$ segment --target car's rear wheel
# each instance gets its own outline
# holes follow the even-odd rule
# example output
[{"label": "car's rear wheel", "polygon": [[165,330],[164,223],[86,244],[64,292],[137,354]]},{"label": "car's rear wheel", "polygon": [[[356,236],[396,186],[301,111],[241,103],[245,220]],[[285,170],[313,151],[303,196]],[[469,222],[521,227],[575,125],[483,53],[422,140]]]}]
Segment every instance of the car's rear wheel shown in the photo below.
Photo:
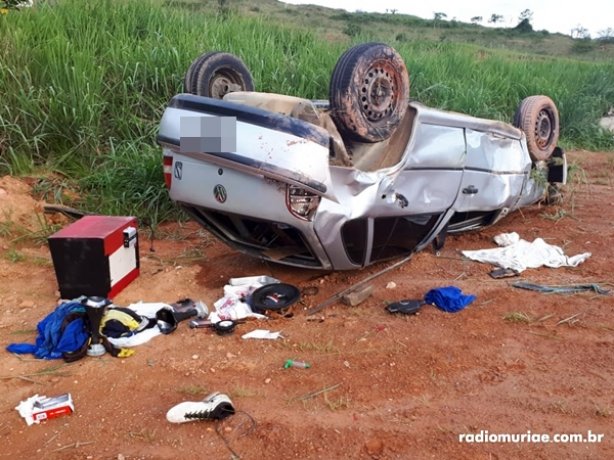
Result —
[{"label": "car's rear wheel", "polygon": [[541,161],[549,159],[557,145],[560,130],[559,121],[559,115],[555,104],[549,97],[541,95],[526,97],[518,107],[514,117],[514,125],[524,131],[530,156],[535,161]]},{"label": "car's rear wheel", "polygon": [[251,74],[241,59],[229,53],[219,52],[210,52],[202,55],[193,61],[185,75],[184,80],[185,91],[190,93],[217,99],[222,99],[225,94],[237,91],[254,91],[254,84]]},{"label": "car's rear wheel", "polygon": [[376,43],[367,43],[355,46],[346,51],[339,59],[333,71],[329,92],[331,115],[340,131],[354,140],[365,142],[376,142],[389,138],[402,119],[408,107],[409,93],[409,75],[403,60],[396,50],[384,44]]}]

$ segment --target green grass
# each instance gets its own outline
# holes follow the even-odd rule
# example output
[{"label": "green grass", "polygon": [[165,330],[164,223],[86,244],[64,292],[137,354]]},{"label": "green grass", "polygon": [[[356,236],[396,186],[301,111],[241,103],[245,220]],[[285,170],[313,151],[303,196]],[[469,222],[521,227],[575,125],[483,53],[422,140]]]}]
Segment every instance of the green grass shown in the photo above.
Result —
[{"label": "green grass", "polygon": [[[158,123],[167,100],[181,90],[184,73],[193,59],[205,51],[224,50],[240,56],[251,70],[258,90],[290,94],[310,98],[327,98],[330,75],[338,56],[353,43],[371,40],[384,40],[399,50],[411,72],[411,96],[428,105],[509,122],[521,98],[535,94],[547,94],[557,102],[561,115],[563,146],[614,151],[614,138],[598,131],[596,122],[614,103],[614,61],[583,60],[499,49],[506,41],[520,50],[528,43],[547,48],[563,38],[537,33],[528,38],[514,33],[445,21],[434,28],[432,22],[405,15],[367,15],[358,17],[319,7],[294,7],[267,0],[257,5],[244,1],[227,2],[228,8],[220,9],[218,1],[113,0],[64,0],[41,3],[36,7],[0,16],[0,86],[3,90],[0,111],[0,172],[17,175],[52,174],[61,178],[62,187],[78,189],[80,198],[71,203],[90,212],[135,215],[153,224],[178,216],[163,187],[160,149],[155,141]],[[352,20],[361,27],[352,38],[340,32]],[[310,31],[294,25],[298,16],[314,26]],[[50,189],[46,193],[58,193],[62,190]],[[491,48],[482,45],[497,42]]]}]

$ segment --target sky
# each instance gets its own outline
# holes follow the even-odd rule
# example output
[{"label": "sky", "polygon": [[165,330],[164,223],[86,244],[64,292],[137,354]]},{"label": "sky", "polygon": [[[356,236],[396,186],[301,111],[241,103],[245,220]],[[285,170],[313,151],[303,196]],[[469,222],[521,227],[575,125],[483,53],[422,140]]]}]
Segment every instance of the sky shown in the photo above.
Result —
[{"label": "sky", "polygon": [[398,13],[409,14],[432,20],[435,12],[445,13],[448,20],[455,19],[468,23],[472,17],[483,16],[482,26],[492,25],[487,22],[492,14],[502,15],[505,19],[498,23],[499,27],[513,27],[518,24],[520,13],[526,9],[533,11],[532,23],[534,30],[547,30],[553,33],[557,32],[570,35],[572,30],[580,26],[588,30],[592,38],[598,38],[599,32],[609,28],[614,29],[614,0],[489,0],[434,0],[413,2],[409,0],[380,0],[376,1],[354,0],[311,0],[307,1],[295,0],[283,0],[284,3],[299,4],[315,4],[333,8],[338,8],[353,12],[359,10],[367,12],[379,12],[384,13],[395,8]]}]

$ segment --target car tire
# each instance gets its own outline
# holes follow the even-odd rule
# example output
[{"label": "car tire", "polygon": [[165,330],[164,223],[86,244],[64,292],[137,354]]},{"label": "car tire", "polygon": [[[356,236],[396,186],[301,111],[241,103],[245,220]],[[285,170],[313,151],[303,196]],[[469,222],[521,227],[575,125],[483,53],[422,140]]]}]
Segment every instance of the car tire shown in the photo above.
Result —
[{"label": "car tire", "polygon": [[514,117],[514,125],[522,130],[525,134],[529,153],[533,161],[543,161],[549,159],[558,143],[560,130],[558,109],[555,104],[548,96],[537,95],[525,98],[518,107]]},{"label": "car tire", "polygon": [[210,52],[202,55],[193,61],[185,75],[184,80],[184,87],[186,92],[202,96],[218,99],[222,99],[225,94],[236,91],[254,91],[254,86],[253,79],[250,72],[241,59],[229,53],[219,52]]},{"label": "car tire", "polygon": [[387,139],[394,132],[408,108],[410,83],[408,71],[402,58],[397,51],[387,45],[379,43],[368,43],[355,46],[346,51],[338,60],[332,74],[329,93],[331,115],[341,133],[356,141],[372,143]]},{"label": "car tire", "polygon": [[212,55],[217,53],[215,52],[209,52],[201,55],[194,60],[189,67],[184,77],[184,91],[187,93],[196,94],[196,86],[192,83],[196,81],[195,80],[195,75],[202,62],[210,57]]}]

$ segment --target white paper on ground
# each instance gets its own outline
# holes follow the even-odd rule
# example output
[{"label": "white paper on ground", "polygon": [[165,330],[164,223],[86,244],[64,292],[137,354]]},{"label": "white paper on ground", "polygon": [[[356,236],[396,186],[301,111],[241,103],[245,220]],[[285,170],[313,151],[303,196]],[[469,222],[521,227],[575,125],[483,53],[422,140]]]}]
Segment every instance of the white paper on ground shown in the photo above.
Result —
[{"label": "white paper on ground", "polygon": [[273,340],[277,339],[281,337],[281,332],[271,332],[268,330],[257,329],[243,335],[242,336],[243,339],[269,339]]},{"label": "white paper on ground", "polygon": [[[560,247],[548,244],[542,238],[537,238],[532,243],[521,239],[504,247],[471,251],[462,251],[463,255],[473,260],[492,264],[504,268],[512,269],[518,272],[522,272],[528,268],[537,268],[543,266],[554,268],[565,266],[571,267],[575,267],[587,260],[591,255],[591,253],[583,253],[570,257],[565,255],[563,250]],[[515,238],[503,237],[510,234],[503,234],[495,237],[496,242],[507,243]]]}]

